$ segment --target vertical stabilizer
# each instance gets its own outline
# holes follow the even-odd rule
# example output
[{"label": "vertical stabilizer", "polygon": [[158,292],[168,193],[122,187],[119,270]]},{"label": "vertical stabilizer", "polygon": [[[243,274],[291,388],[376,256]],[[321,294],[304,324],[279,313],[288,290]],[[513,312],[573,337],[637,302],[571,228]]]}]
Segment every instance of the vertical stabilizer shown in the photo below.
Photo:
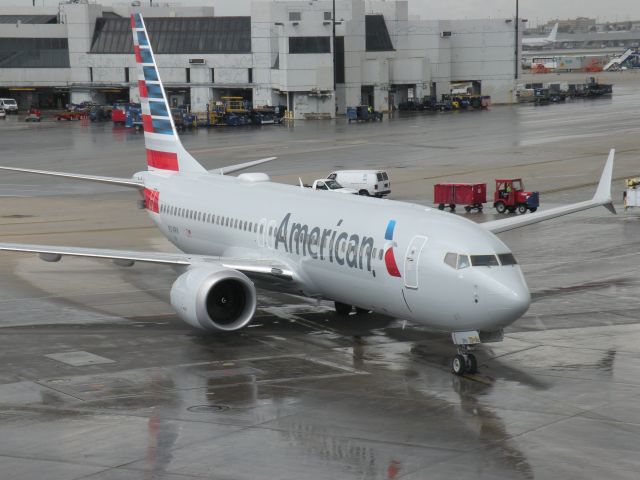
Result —
[{"label": "vertical stabilizer", "polygon": [[556,42],[557,37],[557,33],[559,25],[560,24],[556,23],[553,28],[548,37],[547,38],[548,41],[552,42]]},{"label": "vertical stabilizer", "polygon": [[177,134],[165,90],[161,81],[155,58],[144,22],[141,14],[136,13],[131,15],[131,22],[138,77],[147,161],[149,170],[165,172],[207,172],[184,148]]}]

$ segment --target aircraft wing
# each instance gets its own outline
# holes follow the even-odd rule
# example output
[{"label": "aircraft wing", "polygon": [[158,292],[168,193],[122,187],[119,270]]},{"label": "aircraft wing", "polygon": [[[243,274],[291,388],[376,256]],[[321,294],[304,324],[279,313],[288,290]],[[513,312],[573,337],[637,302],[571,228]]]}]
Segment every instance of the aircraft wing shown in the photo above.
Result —
[{"label": "aircraft wing", "polygon": [[119,178],[113,177],[97,176],[80,174],[49,171],[9,167],[4,167],[0,166],[0,170],[20,172],[45,175],[50,176],[55,176],[79,180],[91,181],[101,183],[143,189],[144,185],[143,183],[132,179]]},{"label": "aircraft wing", "polygon": [[54,262],[60,260],[62,256],[69,256],[104,259],[110,259],[121,265],[129,266],[136,262],[154,263],[175,266],[197,266],[216,265],[250,274],[265,275],[287,280],[293,280],[294,273],[285,265],[280,262],[267,259],[255,259],[236,257],[222,257],[195,255],[179,253],[129,251],[122,250],[27,244],[9,243],[0,243],[0,251],[6,251],[39,254],[43,260]]},{"label": "aircraft wing", "polygon": [[611,149],[601,177],[595,194],[591,200],[585,201],[534,213],[498,220],[491,221],[480,224],[480,225],[493,233],[499,233],[533,224],[580,211],[589,209],[601,206],[605,207],[615,214],[616,213],[612,203],[611,190],[612,173],[615,153],[615,149]]}]

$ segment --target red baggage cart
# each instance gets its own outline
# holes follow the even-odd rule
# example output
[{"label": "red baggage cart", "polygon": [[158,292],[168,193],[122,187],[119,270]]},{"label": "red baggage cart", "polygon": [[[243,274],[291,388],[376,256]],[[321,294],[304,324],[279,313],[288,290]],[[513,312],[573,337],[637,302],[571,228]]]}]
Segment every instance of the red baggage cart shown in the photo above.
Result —
[{"label": "red baggage cart", "polygon": [[480,213],[483,208],[483,203],[486,203],[486,195],[487,187],[486,183],[481,183],[477,184],[471,183],[444,183],[434,185],[434,203],[437,204],[439,209],[442,210],[447,206],[454,212],[456,205],[464,205],[467,213],[476,208]]}]

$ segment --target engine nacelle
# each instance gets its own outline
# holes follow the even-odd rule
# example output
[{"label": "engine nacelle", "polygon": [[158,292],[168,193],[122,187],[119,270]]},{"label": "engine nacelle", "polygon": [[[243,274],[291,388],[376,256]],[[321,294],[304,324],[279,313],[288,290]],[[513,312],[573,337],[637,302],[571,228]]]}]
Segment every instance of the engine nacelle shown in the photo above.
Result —
[{"label": "engine nacelle", "polygon": [[170,302],[180,318],[190,325],[200,329],[230,331],[240,329],[249,323],[252,319],[256,309],[256,291],[253,283],[247,276],[240,272],[232,269],[204,267],[196,267],[182,274],[174,283],[170,292]]}]

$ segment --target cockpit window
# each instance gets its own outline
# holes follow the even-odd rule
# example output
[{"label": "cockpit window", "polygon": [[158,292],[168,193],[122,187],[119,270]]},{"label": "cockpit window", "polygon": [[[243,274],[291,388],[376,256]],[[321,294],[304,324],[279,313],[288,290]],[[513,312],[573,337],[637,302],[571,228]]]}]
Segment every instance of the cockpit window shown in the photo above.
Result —
[{"label": "cockpit window", "polygon": [[467,268],[470,266],[469,257],[470,256],[464,255],[458,255],[457,265],[457,269],[462,269]]},{"label": "cockpit window", "polygon": [[453,268],[457,268],[457,259],[458,255],[454,253],[447,253],[445,256],[444,261],[446,264]]},{"label": "cockpit window", "polygon": [[444,262],[451,267],[455,269],[462,269],[470,267],[469,257],[466,255],[461,255],[454,253],[450,252],[445,255]]},{"label": "cockpit window", "polygon": [[473,266],[486,266],[490,267],[499,265],[497,257],[494,255],[471,255],[471,262]]},{"label": "cockpit window", "polygon": [[499,260],[500,258],[500,263],[504,266],[512,265],[516,265],[518,263],[517,262],[513,254],[509,253],[505,253],[507,254],[498,254]]}]

